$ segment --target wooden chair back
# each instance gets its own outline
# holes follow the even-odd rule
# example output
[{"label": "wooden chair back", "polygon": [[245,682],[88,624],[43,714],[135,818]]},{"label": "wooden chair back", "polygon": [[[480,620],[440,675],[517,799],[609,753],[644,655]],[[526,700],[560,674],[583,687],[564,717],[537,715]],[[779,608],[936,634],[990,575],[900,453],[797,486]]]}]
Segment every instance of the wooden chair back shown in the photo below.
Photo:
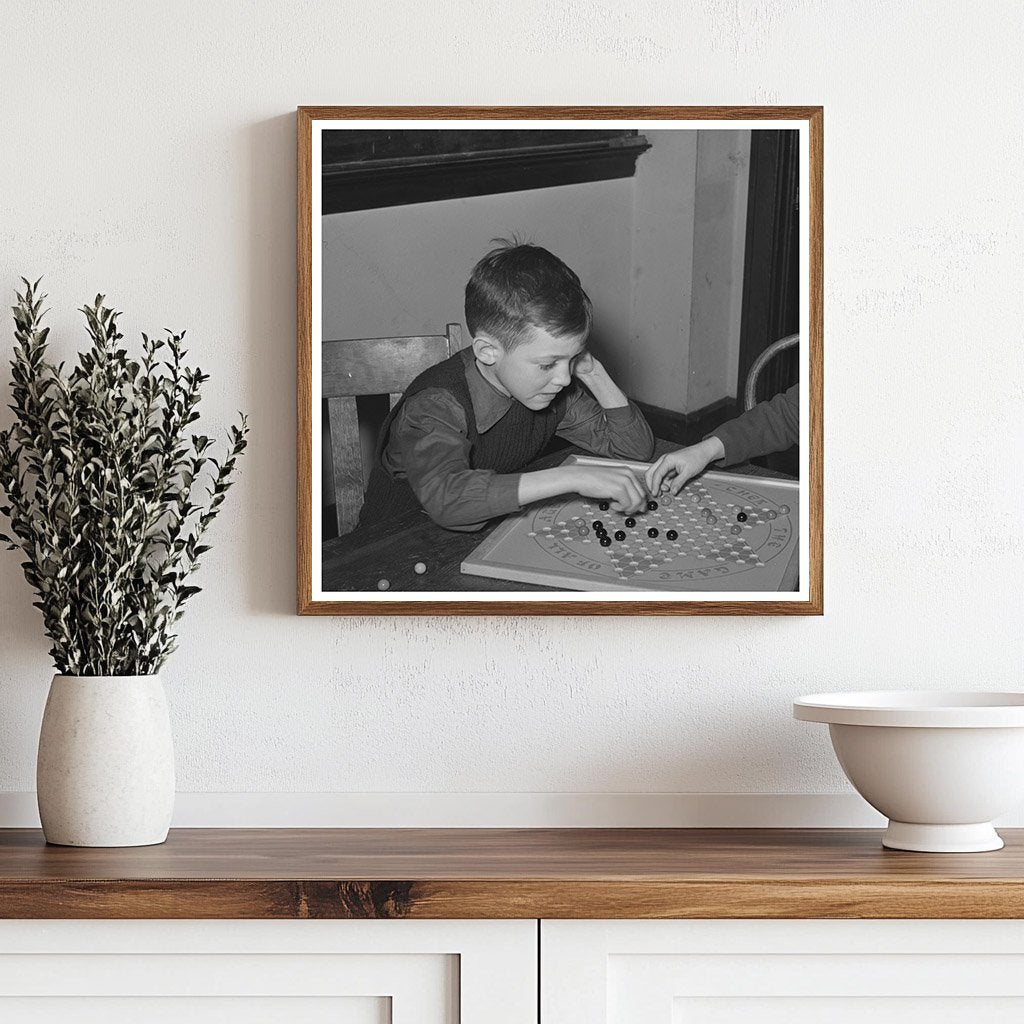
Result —
[{"label": "wooden chair back", "polygon": [[776,341],[766,348],[756,359],[748,372],[745,384],[744,395],[744,410],[749,411],[757,402],[757,390],[759,378],[767,365],[773,358],[782,352],[799,344],[800,334],[792,334]]},{"label": "wooden chair back", "polygon": [[364,494],[364,478],[356,400],[358,396],[389,395],[389,408],[394,408],[413,379],[425,370],[447,358],[463,347],[462,328],[457,324],[448,324],[445,335],[345,340],[323,342],[321,361],[322,395],[327,404],[330,433],[331,460],[338,535],[350,532],[356,525]]}]

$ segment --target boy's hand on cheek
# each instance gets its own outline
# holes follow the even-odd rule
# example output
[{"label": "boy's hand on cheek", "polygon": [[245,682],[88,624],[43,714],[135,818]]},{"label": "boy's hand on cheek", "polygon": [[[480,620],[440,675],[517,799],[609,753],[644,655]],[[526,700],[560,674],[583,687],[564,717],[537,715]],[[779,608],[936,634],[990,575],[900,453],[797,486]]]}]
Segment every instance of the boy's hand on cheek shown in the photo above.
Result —
[{"label": "boy's hand on cheek", "polygon": [[585,382],[590,377],[597,373],[603,372],[603,366],[590,352],[583,352],[576,360],[573,366],[573,375]]},{"label": "boy's hand on cheek", "polygon": [[607,409],[628,406],[628,399],[612,379],[601,362],[588,352],[584,352],[575,359],[572,370],[573,376],[585,386],[602,407]]}]

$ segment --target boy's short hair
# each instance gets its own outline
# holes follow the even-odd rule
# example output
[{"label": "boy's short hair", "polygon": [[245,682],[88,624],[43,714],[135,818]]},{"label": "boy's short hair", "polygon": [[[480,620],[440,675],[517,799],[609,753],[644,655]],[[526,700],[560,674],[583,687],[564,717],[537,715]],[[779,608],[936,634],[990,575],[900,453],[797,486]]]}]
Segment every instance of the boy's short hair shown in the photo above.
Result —
[{"label": "boy's short hair", "polygon": [[465,308],[467,328],[473,337],[483,332],[498,340],[506,351],[513,349],[523,338],[529,326],[539,327],[557,337],[588,333],[592,322],[592,305],[577,276],[564,262],[547,250],[535,245],[502,240],[503,244],[489,252],[475,266],[466,287]]}]

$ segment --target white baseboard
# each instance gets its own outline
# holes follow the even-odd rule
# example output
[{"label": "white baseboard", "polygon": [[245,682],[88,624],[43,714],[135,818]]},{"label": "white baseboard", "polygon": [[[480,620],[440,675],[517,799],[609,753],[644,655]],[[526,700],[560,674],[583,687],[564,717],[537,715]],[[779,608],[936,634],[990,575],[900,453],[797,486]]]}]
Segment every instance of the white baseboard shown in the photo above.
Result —
[{"label": "white baseboard", "polygon": [[[173,827],[375,827],[390,828],[465,827],[554,828],[569,827],[883,827],[886,821],[856,794],[547,793],[178,793]],[[0,793],[0,827],[39,827],[34,793]],[[1005,828],[1024,824],[1024,814],[1017,812],[996,821]]]},{"label": "white baseboard", "polygon": [[[856,795],[633,793],[178,793],[173,823],[175,827],[640,827],[872,827],[884,825],[884,820]],[[34,793],[0,793],[0,827],[39,827]]]}]

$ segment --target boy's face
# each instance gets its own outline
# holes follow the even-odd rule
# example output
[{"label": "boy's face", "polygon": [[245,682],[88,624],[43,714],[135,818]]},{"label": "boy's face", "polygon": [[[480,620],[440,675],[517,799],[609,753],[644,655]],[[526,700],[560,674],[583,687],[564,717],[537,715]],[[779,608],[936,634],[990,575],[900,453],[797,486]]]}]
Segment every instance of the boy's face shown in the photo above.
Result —
[{"label": "boy's face", "polygon": [[525,338],[509,352],[500,343],[484,334],[474,338],[473,347],[482,373],[498,390],[531,409],[538,411],[545,409],[571,381],[576,360],[585,350],[587,338],[585,334],[556,337],[542,328],[530,325]]}]

